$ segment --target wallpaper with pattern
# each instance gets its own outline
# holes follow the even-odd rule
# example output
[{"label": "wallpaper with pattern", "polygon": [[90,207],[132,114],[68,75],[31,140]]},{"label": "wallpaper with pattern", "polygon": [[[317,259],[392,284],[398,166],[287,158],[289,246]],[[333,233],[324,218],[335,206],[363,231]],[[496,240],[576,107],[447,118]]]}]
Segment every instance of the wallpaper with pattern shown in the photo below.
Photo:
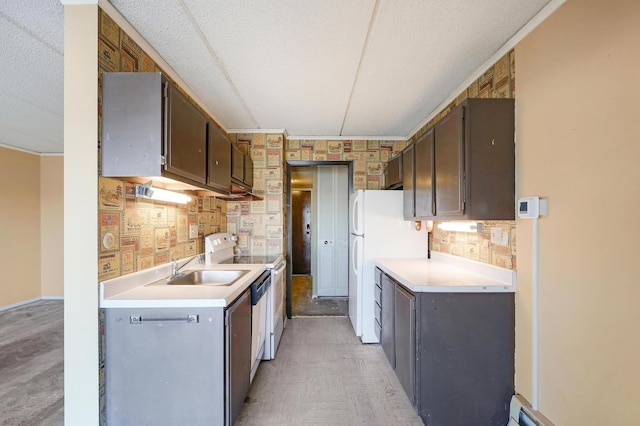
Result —
[{"label": "wallpaper with pattern", "polygon": [[230,138],[245,152],[250,154],[253,161],[254,171],[253,193],[264,199],[252,201],[227,201],[227,231],[238,235],[238,245],[240,252],[244,255],[282,254],[286,252],[285,242],[286,186],[284,180],[284,172],[285,168],[284,157],[285,138],[283,134],[272,134],[257,133],[253,134],[230,134]]}]

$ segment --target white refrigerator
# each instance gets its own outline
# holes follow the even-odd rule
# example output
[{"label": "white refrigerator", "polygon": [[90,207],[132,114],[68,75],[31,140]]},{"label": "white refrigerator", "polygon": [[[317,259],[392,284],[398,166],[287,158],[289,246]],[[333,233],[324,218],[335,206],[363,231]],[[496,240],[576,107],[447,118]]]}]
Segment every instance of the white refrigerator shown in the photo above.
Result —
[{"label": "white refrigerator", "polygon": [[349,303],[349,315],[356,334],[363,343],[379,343],[375,331],[374,302],[374,282],[375,259],[384,258],[427,258],[427,242],[428,234],[424,226],[421,231],[416,231],[414,222],[403,220],[403,192],[394,190],[358,190],[350,195],[350,234]]}]

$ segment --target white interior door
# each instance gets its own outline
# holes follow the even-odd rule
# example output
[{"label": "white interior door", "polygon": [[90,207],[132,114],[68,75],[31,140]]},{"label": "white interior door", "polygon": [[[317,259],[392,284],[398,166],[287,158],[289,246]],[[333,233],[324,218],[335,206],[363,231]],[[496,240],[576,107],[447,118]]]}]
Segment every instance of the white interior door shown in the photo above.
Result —
[{"label": "white interior door", "polygon": [[349,230],[348,174],[348,168],[344,166],[318,166],[317,175],[317,261],[317,296],[348,296],[348,288]]}]

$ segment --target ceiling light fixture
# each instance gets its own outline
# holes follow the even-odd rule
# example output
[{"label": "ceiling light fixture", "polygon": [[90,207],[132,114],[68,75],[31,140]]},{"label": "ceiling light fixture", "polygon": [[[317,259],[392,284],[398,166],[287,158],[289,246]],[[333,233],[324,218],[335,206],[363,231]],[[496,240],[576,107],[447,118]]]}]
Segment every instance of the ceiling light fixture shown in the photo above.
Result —
[{"label": "ceiling light fixture", "polygon": [[437,227],[442,230],[446,231],[467,232],[482,232],[484,227],[482,223],[478,224],[477,222],[469,222],[453,221],[451,222],[443,222],[438,224]]},{"label": "ceiling light fixture", "polygon": [[191,201],[191,197],[185,194],[179,193],[157,188],[152,188],[152,180],[142,185],[136,185],[136,198],[144,198],[156,200],[161,201],[178,203],[183,204],[189,203]]}]

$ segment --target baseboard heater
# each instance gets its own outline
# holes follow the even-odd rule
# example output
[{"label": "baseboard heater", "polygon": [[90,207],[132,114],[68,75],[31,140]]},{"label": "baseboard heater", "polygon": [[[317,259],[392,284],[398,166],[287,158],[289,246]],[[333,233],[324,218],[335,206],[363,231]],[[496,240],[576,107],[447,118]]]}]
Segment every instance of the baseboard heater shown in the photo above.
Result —
[{"label": "baseboard heater", "polygon": [[533,409],[526,399],[521,395],[517,394],[512,397],[510,405],[510,417],[508,426],[553,426],[555,425],[551,422],[539,412]]}]

